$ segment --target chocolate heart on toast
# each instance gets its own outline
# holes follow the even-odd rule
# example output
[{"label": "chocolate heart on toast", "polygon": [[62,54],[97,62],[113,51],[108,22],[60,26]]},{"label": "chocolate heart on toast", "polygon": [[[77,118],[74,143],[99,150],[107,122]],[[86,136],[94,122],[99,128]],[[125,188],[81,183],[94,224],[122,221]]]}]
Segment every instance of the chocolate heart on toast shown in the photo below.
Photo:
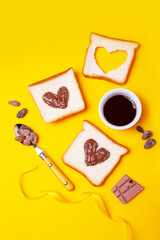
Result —
[{"label": "chocolate heart on toast", "polygon": [[85,162],[87,166],[93,166],[97,164],[101,163],[110,157],[110,152],[104,148],[101,148],[97,150],[98,146],[97,142],[95,141],[96,140],[90,139],[86,141],[84,145],[85,158]]},{"label": "chocolate heart on toast", "polygon": [[50,106],[55,108],[59,108],[63,109],[67,107],[68,105],[69,93],[67,88],[66,87],[62,87],[58,90],[57,94],[53,94],[52,92],[46,92],[43,96],[43,98],[42,96],[44,102]]}]

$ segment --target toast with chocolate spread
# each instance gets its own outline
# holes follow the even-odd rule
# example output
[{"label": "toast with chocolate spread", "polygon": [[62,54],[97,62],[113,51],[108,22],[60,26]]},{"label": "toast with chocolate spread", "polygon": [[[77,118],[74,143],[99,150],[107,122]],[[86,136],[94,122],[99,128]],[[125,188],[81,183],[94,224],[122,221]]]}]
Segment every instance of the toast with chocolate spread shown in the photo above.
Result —
[{"label": "toast with chocolate spread", "polygon": [[43,80],[29,85],[28,89],[31,94],[32,97],[37,106],[42,117],[44,121],[48,123],[56,121],[72,115],[85,109],[85,105],[78,83],[76,77],[72,68],[69,68],[69,69],[63,72]]},{"label": "toast with chocolate spread", "polygon": [[64,163],[75,170],[79,172],[83,175],[89,180],[92,185],[97,186],[102,185],[107,177],[119,162],[122,156],[128,153],[128,149],[120,144],[116,142],[105,134],[94,125],[88,121],[84,120],[83,123],[83,129],[76,137],[71,145],[65,153],[62,158]]}]

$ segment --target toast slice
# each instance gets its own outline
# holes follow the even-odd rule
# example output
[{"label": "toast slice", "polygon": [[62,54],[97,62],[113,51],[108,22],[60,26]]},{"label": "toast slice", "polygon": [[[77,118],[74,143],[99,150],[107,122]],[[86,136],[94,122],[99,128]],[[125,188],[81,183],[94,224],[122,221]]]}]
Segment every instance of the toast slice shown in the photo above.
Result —
[{"label": "toast slice", "polygon": [[28,89],[32,96],[34,101],[35,102],[44,121],[48,123],[52,122],[57,121],[65,117],[70,116],[85,109],[85,105],[79,86],[75,75],[72,68],[69,68],[69,69],[63,72],[43,80],[29,85]]},{"label": "toast slice", "polygon": [[120,144],[116,142],[106,135],[94,125],[88,121],[84,120],[83,123],[83,129],[76,137],[71,145],[65,153],[62,158],[63,162],[70,167],[79,172],[83,175],[89,180],[92,185],[97,186],[102,185],[107,177],[119,162],[122,156],[128,153],[128,149]]},{"label": "toast slice", "polygon": [[[120,85],[124,85],[126,82],[128,78],[131,68],[132,65],[135,58],[136,50],[140,47],[139,43],[125,40],[121,40],[104,36],[99,35],[94,33],[91,33],[90,40],[90,44],[87,51],[84,65],[83,70],[83,74],[85,77],[106,80]],[[99,66],[97,62],[95,57],[96,51],[99,47],[102,47],[106,49],[109,53],[113,53],[117,51],[125,51],[127,54],[127,58],[125,62],[120,66],[116,69],[112,70],[107,73],[104,73],[102,69]]]}]

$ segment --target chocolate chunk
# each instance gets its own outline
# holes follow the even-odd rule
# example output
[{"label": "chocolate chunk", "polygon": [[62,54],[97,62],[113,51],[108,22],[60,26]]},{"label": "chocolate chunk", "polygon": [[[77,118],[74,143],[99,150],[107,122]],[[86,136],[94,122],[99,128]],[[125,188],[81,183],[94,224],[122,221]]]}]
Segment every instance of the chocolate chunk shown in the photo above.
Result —
[{"label": "chocolate chunk", "polygon": [[144,133],[144,131],[142,127],[138,126],[137,125],[136,130],[139,132]]},{"label": "chocolate chunk", "polygon": [[18,112],[16,116],[18,117],[16,118],[22,118],[26,115],[27,111],[27,110],[28,109],[24,108]]},{"label": "chocolate chunk", "polygon": [[149,149],[153,147],[156,143],[156,140],[154,139],[150,139],[146,141],[144,145],[145,150],[146,149]]},{"label": "chocolate chunk", "polygon": [[151,137],[152,136],[152,132],[148,130],[147,130],[143,133],[142,138],[144,140],[145,140]]},{"label": "chocolate chunk", "polygon": [[9,104],[13,106],[19,106],[21,104],[17,101],[8,101]]},{"label": "chocolate chunk", "polygon": [[24,136],[16,136],[15,139],[16,141],[23,142],[25,138]]},{"label": "chocolate chunk", "polygon": [[126,175],[124,175],[117,184],[113,187],[111,191],[112,191],[117,198],[118,198],[121,203],[126,203],[128,202],[144,189],[144,188],[135,181],[128,176]]}]

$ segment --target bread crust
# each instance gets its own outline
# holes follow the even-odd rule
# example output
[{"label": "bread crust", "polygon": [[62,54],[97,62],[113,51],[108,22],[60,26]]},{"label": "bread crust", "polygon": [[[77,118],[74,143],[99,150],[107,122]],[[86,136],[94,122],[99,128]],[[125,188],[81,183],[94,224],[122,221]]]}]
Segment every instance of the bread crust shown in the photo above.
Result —
[{"label": "bread crust", "polygon": [[75,80],[77,84],[78,90],[79,88],[80,95],[84,105],[83,108],[83,109],[75,111],[71,113],[68,113],[50,122],[46,122],[43,117],[43,115],[42,115],[40,110],[39,110],[38,106],[35,101],[33,96],[30,91],[29,91],[32,98],[36,105],[39,111],[41,116],[44,121],[44,122],[49,123],[56,122],[65,118],[76,114],[77,113],[84,111],[86,107],[83,95],[82,96],[82,92],[80,88],[79,83],[75,74],[72,67],[70,67],[70,68],[60,73],[54,75],[45,79],[39,81],[29,85],[28,87],[28,91],[29,89],[29,87],[35,86],[46,82],[57,78],[58,77],[66,73],[72,69],[75,79]]},{"label": "bread crust", "polygon": [[[85,59],[83,67],[82,73],[84,77],[89,78],[104,80],[108,81],[112,83],[120,85],[124,85],[126,84],[130,74],[131,70],[132,67],[135,59],[136,53],[136,52],[140,46],[141,45],[137,42],[129,40],[125,40],[116,38],[113,38],[106,36],[98,34],[92,32],[90,35],[90,40],[89,45],[86,51]],[[130,62],[129,68],[128,69],[127,74],[123,82],[117,82],[116,80],[106,77],[98,75],[88,75],[84,73],[84,68],[86,61],[86,59],[89,47],[90,47],[91,41],[91,36],[92,34],[96,35],[100,37],[103,37],[108,39],[121,41],[126,42],[136,43],[138,44],[137,48],[134,49],[134,54],[131,61]],[[95,56],[97,48],[99,48],[101,47],[97,47],[96,49],[95,47],[94,58],[95,60],[98,66],[99,66],[95,57]],[[101,70],[103,71],[102,68]]]},{"label": "bread crust", "polygon": [[[117,162],[114,166],[105,176],[100,183],[101,184],[97,184],[97,185],[92,182],[88,177],[88,176],[78,169],[65,162],[64,157],[65,153],[67,152],[70,147],[68,148],[63,155],[62,158],[63,163],[69,167],[83,175],[93,186],[98,187],[103,185],[107,178],[118,164],[120,161],[122,157],[122,156],[126,155],[129,151],[129,149],[121,144],[118,143],[106,134],[96,126],[94,124],[87,120],[84,120],[83,123],[86,122],[90,124],[99,131],[105,136],[110,139],[113,143],[118,145],[126,149],[126,153],[125,153],[121,155],[120,156]],[[72,143],[73,143],[78,136],[82,131],[84,131],[84,127],[83,130],[79,132],[74,139]],[[71,146],[73,144],[69,145]]]},{"label": "bread crust", "polygon": [[41,80],[29,85],[28,88],[32,86],[38,85],[43,83],[54,79],[66,73],[70,70],[72,69],[73,71],[73,68],[71,67],[66,70],[57,74],[51,76],[42,80]]}]

